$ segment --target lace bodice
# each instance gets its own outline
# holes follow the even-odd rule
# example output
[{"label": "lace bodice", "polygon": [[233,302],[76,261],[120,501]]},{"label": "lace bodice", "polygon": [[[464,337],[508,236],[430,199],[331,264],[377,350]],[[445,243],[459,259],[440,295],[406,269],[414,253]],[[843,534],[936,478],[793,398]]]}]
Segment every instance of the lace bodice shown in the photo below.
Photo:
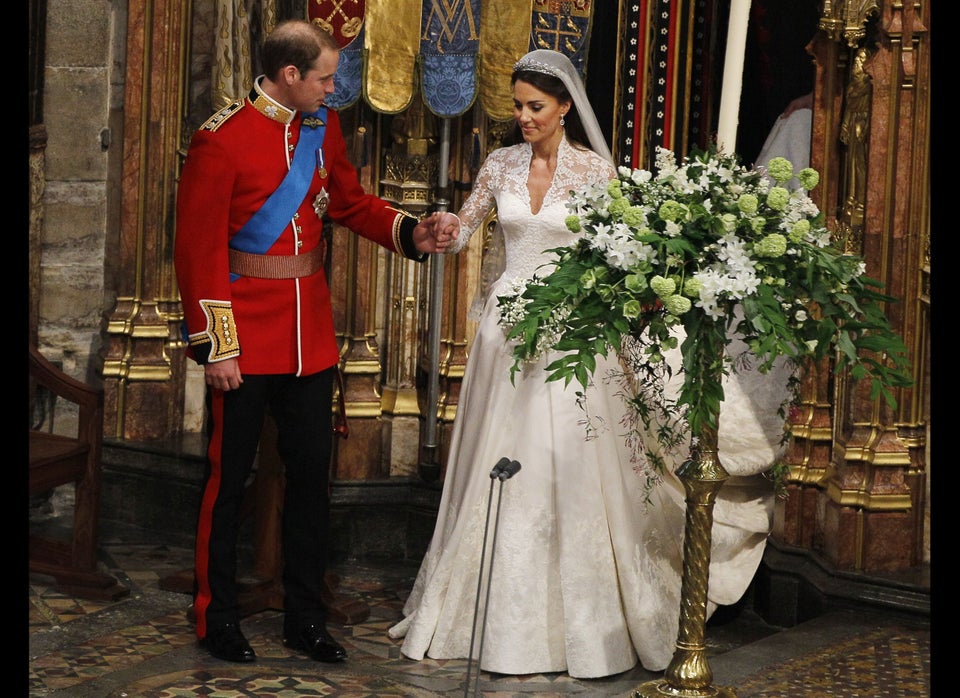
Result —
[{"label": "lace bodice", "polygon": [[505,249],[505,270],[494,288],[502,288],[507,282],[520,278],[529,278],[545,261],[544,250],[571,244],[576,237],[563,224],[569,212],[566,207],[570,192],[594,185],[603,185],[616,174],[612,164],[591,150],[580,148],[563,139],[559,148],[555,173],[540,210],[533,214],[527,182],[533,149],[526,143],[501,148],[489,154],[478,173],[472,192],[458,214],[461,220],[461,232],[450,252],[461,251],[492,208],[496,206],[499,221],[503,230]]}]

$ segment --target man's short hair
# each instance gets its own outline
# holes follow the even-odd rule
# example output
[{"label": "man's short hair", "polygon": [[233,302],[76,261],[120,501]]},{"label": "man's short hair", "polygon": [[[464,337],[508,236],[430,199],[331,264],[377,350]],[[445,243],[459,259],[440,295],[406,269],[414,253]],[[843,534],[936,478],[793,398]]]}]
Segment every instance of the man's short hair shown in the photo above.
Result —
[{"label": "man's short hair", "polygon": [[276,79],[283,68],[288,65],[294,65],[303,76],[312,68],[323,51],[339,51],[339,45],[333,36],[314,23],[304,20],[286,20],[279,23],[267,37],[264,42],[262,58],[264,74],[272,80]]}]

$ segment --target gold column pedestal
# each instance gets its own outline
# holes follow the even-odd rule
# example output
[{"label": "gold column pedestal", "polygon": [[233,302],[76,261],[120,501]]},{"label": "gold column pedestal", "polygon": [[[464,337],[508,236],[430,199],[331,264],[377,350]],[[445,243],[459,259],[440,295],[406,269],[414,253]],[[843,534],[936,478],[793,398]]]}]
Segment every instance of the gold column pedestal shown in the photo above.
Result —
[{"label": "gold column pedestal", "polygon": [[643,683],[632,694],[633,698],[659,698],[665,696],[680,698],[737,698],[733,689],[712,686],[713,675],[707,661],[704,642],[713,514],[713,508],[718,492],[729,475],[722,466],[717,455],[718,436],[716,428],[705,427],[699,445],[677,471],[686,491],[686,515],[679,626],[675,653],[662,678]]}]

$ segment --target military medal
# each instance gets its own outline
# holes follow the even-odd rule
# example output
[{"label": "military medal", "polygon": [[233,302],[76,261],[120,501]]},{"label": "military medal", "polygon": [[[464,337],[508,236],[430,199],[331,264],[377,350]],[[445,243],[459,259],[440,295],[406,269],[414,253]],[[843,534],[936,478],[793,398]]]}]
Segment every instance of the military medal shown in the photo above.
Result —
[{"label": "military medal", "polygon": [[317,163],[318,173],[321,179],[326,179],[328,176],[328,172],[324,165],[324,158],[322,148],[317,150]]},{"label": "military medal", "polygon": [[320,191],[315,198],[313,203],[313,207],[318,217],[322,219],[327,209],[329,201],[329,196],[324,186]]}]

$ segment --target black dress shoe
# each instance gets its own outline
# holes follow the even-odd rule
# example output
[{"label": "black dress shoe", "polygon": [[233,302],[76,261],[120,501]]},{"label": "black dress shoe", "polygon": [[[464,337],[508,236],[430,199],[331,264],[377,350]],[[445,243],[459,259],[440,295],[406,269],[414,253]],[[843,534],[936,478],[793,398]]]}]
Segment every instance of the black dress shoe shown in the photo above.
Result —
[{"label": "black dress shoe", "polygon": [[254,662],[256,655],[237,624],[229,623],[222,626],[209,630],[204,638],[199,640],[200,646],[207,650],[213,657],[232,662],[245,663]]},{"label": "black dress shoe", "polygon": [[307,654],[316,661],[331,663],[340,662],[348,658],[345,650],[328,632],[322,625],[312,624],[301,627],[295,634],[285,634],[284,645],[290,648]]}]

